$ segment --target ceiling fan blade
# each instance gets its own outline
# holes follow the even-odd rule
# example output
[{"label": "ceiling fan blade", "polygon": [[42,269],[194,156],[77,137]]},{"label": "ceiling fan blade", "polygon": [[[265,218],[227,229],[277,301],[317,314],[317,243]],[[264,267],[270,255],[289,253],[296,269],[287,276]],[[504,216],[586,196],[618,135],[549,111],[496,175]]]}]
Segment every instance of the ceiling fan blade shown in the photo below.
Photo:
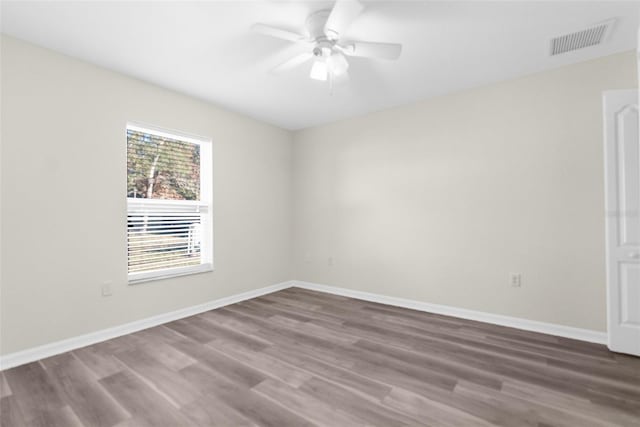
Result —
[{"label": "ceiling fan blade", "polygon": [[275,27],[260,23],[257,23],[251,26],[252,31],[265,35],[277,38],[295,42],[305,41],[308,39],[306,36],[287,30]]},{"label": "ceiling fan blade", "polygon": [[360,57],[381,59],[394,60],[399,58],[402,50],[402,44],[390,43],[367,42],[361,41],[348,41],[343,43],[338,47],[347,55],[356,57]]},{"label": "ceiling fan blade", "polygon": [[326,36],[332,39],[338,39],[341,35],[345,33],[347,29],[353,21],[362,11],[364,7],[358,0],[337,0],[325,24],[324,31]]},{"label": "ceiling fan blade", "polygon": [[314,55],[310,52],[303,52],[284,62],[278,65],[270,71],[274,73],[278,73],[290,70],[312,58]]}]

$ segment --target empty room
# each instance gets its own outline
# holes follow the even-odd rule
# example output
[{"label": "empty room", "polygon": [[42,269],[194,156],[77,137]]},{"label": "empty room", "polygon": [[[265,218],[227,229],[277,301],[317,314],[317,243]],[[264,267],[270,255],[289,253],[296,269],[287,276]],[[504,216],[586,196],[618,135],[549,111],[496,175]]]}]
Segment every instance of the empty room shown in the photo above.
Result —
[{"label": "empty room", "polygon": [[0,1],[0,427],[378,426],[485,427],[640,427],[640,126],[638,105],[640,1],[400,1],[396,0],[74,1]]}]

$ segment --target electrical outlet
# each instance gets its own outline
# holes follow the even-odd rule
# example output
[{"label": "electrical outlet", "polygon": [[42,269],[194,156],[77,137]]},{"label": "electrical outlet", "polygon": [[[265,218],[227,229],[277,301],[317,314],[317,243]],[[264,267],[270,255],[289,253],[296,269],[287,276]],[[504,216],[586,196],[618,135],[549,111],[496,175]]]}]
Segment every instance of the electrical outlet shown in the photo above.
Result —
[{"label": "electrical outlet", "polygon": [[101,289],[102,296],[105,297],[110,296],[112,295],[111,282],[112,281],[106,281],[104,282],[103,283]]},{"label": "electrical outlet", "polygon": [[510,283],[511,287],[521,287],[522,283],[522,278],[520,273],[511,273],[510,276]]}]

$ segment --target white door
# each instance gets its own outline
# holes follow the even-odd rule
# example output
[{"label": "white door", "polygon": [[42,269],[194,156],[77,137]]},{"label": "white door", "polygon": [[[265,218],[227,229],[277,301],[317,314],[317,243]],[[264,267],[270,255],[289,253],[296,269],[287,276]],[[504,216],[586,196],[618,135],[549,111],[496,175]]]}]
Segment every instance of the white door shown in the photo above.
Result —
[{"label": "white door", "polygon": [[638,90],[617,90],[605,92],[603,98],[604,104],[605,156],[606,195],[607,286],[608,314],[608,346],[612,351],[640,355],[640,149],[638,107]]}]

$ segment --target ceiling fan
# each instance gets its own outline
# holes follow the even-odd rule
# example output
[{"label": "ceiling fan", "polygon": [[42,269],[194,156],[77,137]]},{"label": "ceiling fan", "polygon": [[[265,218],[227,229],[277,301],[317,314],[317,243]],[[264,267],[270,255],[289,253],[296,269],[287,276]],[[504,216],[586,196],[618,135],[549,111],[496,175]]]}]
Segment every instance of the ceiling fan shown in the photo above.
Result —
[{"label": "ceiling fan", "polygon": [[348,40],[343,38],[347,29],[363,10],[364,6],[358,0],[337,0],[332,10],[321,10],[313,13],[307,18],[306,23],[307,34],[300,34],[287,30],[260,23],[253,24],[252,30],[261,34],[282,39],[299,44],[308,45],[308,50],[299,54],[275,67],[272,71],[277,72],[287,71],[314,58],[314,62],[310,74],[311,79],[331,82],[335,78],[345,74],[349,66],[346,56],[392,60],[398,59],[402,49],[402,44]]}]

